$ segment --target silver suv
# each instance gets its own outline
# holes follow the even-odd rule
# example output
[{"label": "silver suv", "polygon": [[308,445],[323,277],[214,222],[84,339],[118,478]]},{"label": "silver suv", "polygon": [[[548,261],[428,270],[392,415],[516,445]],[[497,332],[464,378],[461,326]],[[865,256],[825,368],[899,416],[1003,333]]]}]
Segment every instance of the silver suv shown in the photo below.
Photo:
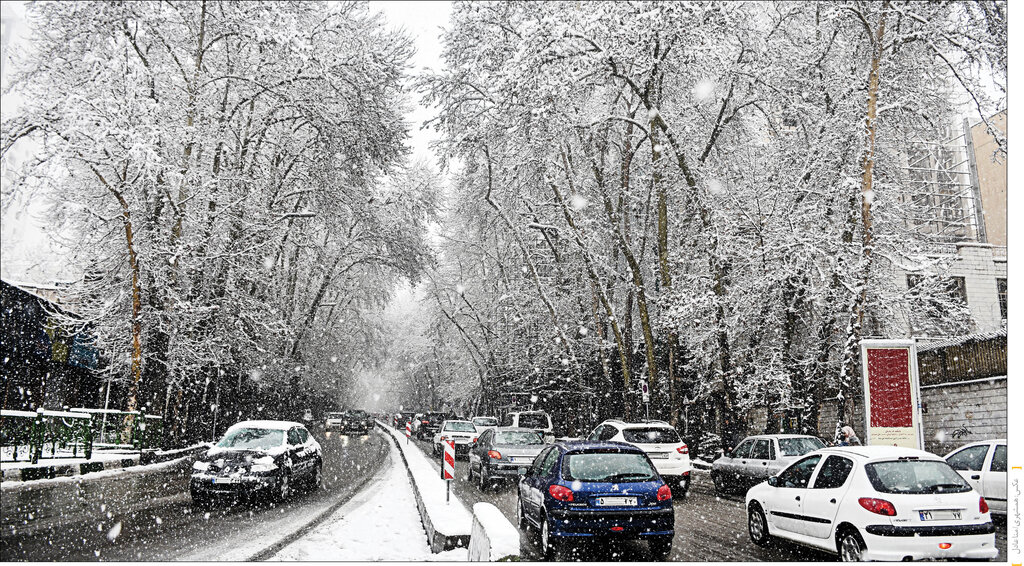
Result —
[{"label": "silver suv", "polygon": [[814,436],[786,434],[760,435],[747,437],[734,449],[713,462],[711,475],[717,493],[745,493],[751,487],[778,473],[802,456],[825,446],[822,440]]}]

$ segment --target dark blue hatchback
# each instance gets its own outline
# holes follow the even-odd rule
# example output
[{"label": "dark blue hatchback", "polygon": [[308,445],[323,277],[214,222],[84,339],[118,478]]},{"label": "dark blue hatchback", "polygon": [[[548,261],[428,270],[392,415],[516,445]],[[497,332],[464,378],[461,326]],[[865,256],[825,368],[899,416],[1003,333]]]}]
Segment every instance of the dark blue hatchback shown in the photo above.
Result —
[{"label": "dark blue hatchback", "polygon": [[538,455],[518,486],[518,521],[521,529],[536,529],[540,534],[540,544],[546,558],[553,557],[561,541],[591,538],[626,538],[646,540],[653,555],[658,559],[666,559],[670,553],[674,534],[674,515],[671,490],[662,479],[645,453],[632,445],[616,442],[567,442],[551,445]]}]

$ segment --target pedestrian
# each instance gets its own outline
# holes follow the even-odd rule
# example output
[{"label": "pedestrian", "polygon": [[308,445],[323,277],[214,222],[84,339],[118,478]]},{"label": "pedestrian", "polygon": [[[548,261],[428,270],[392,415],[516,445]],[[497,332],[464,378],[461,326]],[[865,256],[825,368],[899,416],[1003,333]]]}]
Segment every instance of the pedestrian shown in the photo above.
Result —
[{"label": "pedestrian", "polygon": [[861,442],[857,436],[851,426],[846,425],[841,428],[842,439],[839,445],[844,446],[860,446]]}]

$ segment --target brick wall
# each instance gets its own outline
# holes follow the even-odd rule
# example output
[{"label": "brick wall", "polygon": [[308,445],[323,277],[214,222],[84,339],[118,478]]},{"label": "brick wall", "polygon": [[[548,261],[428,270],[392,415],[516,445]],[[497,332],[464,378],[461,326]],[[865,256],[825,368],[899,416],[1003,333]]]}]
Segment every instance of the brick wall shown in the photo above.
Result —
[{"label": "brick wall", "polygon": [[921,387],[921,400],[927,407],[927,412],[922,413],[923,420],[925,447],[927,451],[942,455],[959,446],[981,440],[1007,437],[1007,382],[1004,376],[970,382],[927,386]]}]

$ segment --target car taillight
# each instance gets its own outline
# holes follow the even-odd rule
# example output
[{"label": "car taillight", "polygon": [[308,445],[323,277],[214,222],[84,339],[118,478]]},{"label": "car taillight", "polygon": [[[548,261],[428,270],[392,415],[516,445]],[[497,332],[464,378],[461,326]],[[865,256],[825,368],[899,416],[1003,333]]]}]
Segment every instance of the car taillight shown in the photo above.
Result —
[{"label": "car taillight", "polygon": [[685,443],[679,447],[675,450],[680,454],[688,454],[688,447]]},{"label": "car taillight", "polygon": [[502,455],[497,451],[493,450],[489,450],[488,452],[488,456],[493,459],[501,459]]},{"label": "car taillight", "polygon": [[979,512],[982,513],[988,513],[989,511],[989,507],[987,503],[984,498],[985,497],[980,497],[979,502]]},{"label": "car taillight", "polygon": [[670,487],[666,484],[665,484],[658,488],[657,495],[657,500],[659,501],[672,500],[672,493]]},{"label": "car taillight", "polygon": [[422,419],[421,424],[426,425],[424,424],[429,424],[429,421],[425,420],[423,420]]},{"label": "car taillight", "polygon": [[479,438],[473,437],[471,441],[472,443],[476,443],[478,439]]},{"label": "car taillight", "polygon": [[555,484],[549,487],[549,492],[554,499],[561,501],[572,502],[574,498],[573,492],[569,489],[563,486]]},{"label": "car taillight", "polygon": [[896,516],[896,511],[893,505],[889,502],[885,500],[872,498],[859,498],[858,501],[863,508],[873,513],[888,516]]}]

